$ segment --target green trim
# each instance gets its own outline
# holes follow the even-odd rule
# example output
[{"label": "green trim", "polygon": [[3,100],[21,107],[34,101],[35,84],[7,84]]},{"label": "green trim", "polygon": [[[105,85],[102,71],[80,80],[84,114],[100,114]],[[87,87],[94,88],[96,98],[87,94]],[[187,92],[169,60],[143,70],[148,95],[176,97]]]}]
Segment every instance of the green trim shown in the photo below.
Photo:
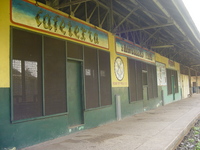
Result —
[{"label": "green trim", "polygon": [[44,35],[42,35],[42,107],[43,111],[42,109],[43,115],[44,117],[45,115],[45,89],[44,84],[45,86],[44,78],[45,74],[44,73]]},{"label": "green trim", "polygon": [[[105,51],[108,53],[109,53],[109,57],[110,61],[109,66],[110,64],[110,90],[111,92],[110,99],[112,99],[113,92],[112,89],[112,76],[111,67],[112,69],[111,64],[111,56],[109,51]],[[113,105],[113,100],[111,100],[111,105]]]},{"label": "green trim", "polygon": [[132,101],[131,102],[129,98],[130,104],[132,104],[138,102],[144,101],[144,99],[140,100]]},{"label": "green trim", "polygon": [[12,124],[20,123],[25,122],[37,120],[45,119],[54,117],[68,115],[68,112],[64,112],[66,113],[61,113],[57,114],[49,115],[38,117],[33,118],[23,119],[15,121],[11,121]]},{"label": "green trim", "polygon": [[84,111],[85,109],[84,108],[85,104],[84,106],[85,102],[84,104],[85,100],[84,95],[84,80],[83,82],[84,78],[84,74],[83,65],[83,61],[80,61],[81,69],[81,81],[82,85],[81,90],[81,106],[82,112],[81,110],[82,114],[82,122],[84,125],[85,121]]},{"label": "green trim", "polygon": [[69,57],[67,57],[67,60],[77,61],[82,62],[84,61],[82,59],[78,59]]},{"label": "green trim", "polygon": [[112,106],[112,103],[111,105],[101,106],[99,107],[86,109],[85,112],[96,110],[101,109],[107,108]]},{"label": "green trim", "polygon": [[85,58],[85,54],[84,56],[85,52],[84,54],[85,48],[85,46],[83,46],[83,64],[82,62],[83,66],[83,90],[84,96],[83,94],[84,98],[84,107],[83,107],[85,112],[86,109],[87,111],[86,104],[86,89],[85,84],[86,86],[85,82],[86,84],[85,79],[85,60],[84,62]]},{"label": "green trim", "polygon": [[99,55],[99,51],[100,50],[96,49],[97,53],[97,66],[98,80],[98,97],[99,107],[101,107],[101,88],[100,90],[101,86],[100,75],[100,66],[99,61],[100,63],[99,58],[100,60]]},{"label": "green trim", "polygon": [[14,112],[13,109],[14,111],[13,104],[14,106],[13,99],[13,77],[12,79],[13,69],[12,63],[13,57],[13,37],[12,39],[13,35],[13,28],[11,25],[10,30],[10,88],[11,86],[10,91],[10,100],[11,104],[10,102],[11,114],[11,118],[10,118],[12,122],[14,119]]},{"label": "green trim", "polygon": [[68,90],[67,86],[68,80],[67,75],[68,77],[68,71],[67,67],[68,63],[67,60],[68,62],[67,55],[68,47],[67,49],[68,41],[66,41],[65,44],[66,48],[65,46],[65,58],[66,56],[65,61],[65,69],[66,67],[65,74],[66,72],[65,77],[66,78],[65,82],[66,92],[65,90],[66,94],[66,110],[67,108],[66,112],[68,112],[69,108],[68,103],[68,96],[67,98],[68,94]]}]

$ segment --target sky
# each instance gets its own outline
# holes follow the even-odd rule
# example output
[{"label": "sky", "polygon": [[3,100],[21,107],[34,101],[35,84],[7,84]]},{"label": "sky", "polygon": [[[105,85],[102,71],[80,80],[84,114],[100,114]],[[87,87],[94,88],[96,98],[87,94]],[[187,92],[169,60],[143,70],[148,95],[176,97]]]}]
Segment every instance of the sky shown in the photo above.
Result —
[{"label": "sky", "polygon": [[188,10],[188,11],[190,14],[196,26],[200,33],[200,0],[182,0]]}]

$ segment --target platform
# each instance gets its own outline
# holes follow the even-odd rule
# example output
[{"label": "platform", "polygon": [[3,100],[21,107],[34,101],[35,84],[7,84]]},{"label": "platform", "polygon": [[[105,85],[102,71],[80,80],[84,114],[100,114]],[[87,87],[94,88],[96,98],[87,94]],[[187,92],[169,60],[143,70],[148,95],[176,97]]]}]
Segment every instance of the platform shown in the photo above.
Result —
[{"label": "platform", "polygon": [[119,121],[117,121],[104,125],[91,129],[85,130],[69,135],[49,141],[40,144],[25,148],[22,150],[87,150],[170,150],[174,149],[184,136],[188,132],[195,122],[200,116],[200,94],[196,94],[191,97],[160,107],[156,109],[137,114]]}]

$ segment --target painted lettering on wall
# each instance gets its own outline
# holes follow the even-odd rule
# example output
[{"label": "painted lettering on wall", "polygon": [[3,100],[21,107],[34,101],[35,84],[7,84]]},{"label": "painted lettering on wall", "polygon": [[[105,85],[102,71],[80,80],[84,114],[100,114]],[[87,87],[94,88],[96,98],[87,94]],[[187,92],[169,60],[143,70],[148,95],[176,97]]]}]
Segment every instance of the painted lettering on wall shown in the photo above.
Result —
[{"label": "painted lettering on wall", "polygon": [[124,55],[130,57],[134,57],[132,58],[139,59],[145,61],[147,61],[151,63],[155,63],[155,54],[152,52],[144,49],[128,41],[122,40],[121,38],[117,37],[116,38],[116,52],[119,54]]},{"label": "painted lettering on wall", "polygon": [[126,82],[113,82],[113,85],[117,85],[118,86],[120,85],[125,86],[129,84]]},{"label": "painted lettering on wall", "polygon": [[68,17],[68,15],[65,15],[60,12],[55,10],[55,12],[46,8],[38,6],[36,6],[34,2],[30,0],[12,0],[12,22],[15,23],[20,24],[20,25],[33,28],[58,35],[63,36],[70,39],[82,42],[89,44],[106,49],[108,49],[108,34],[91,26],[86,25],[83,23],[74,20]]},{"label": "painted lettering on wall", "polygon": [[[92,31],[88,30],[87,30],[83,27],[81,27],[77,26],[73,27],[71,21],[65,22],[65,20],[60,18],[59,16],[55,16],[53,17],[48,14],[44,14],[43,11],[39,10],[35,17],[36,23],[38,27],[42,26],[43,24],[43,28],[49,30],[49,31],[53,30],[55,32],[59,31],[57,30],[59,29],[62,33],[64,35],[68,34],[68,36],[76,38],[81,40],[86,41],[87,38],[92,42],[95,44],[99,44],[99,42],[98,33],[93,33]],[[88,32],[88,37],[86,37],[86,33]],[[58,23],[59,21],[60,23],[60,24]]]}]

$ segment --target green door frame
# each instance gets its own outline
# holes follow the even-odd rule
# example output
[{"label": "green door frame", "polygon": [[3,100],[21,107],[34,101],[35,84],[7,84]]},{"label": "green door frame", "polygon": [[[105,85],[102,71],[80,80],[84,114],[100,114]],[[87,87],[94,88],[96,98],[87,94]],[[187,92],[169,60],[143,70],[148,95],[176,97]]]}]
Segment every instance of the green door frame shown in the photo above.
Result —
[{"label": "green door frame", "polygon": [[172,88],[173,100],[175,100],[175,80],[174,75],[171,76]]}]

